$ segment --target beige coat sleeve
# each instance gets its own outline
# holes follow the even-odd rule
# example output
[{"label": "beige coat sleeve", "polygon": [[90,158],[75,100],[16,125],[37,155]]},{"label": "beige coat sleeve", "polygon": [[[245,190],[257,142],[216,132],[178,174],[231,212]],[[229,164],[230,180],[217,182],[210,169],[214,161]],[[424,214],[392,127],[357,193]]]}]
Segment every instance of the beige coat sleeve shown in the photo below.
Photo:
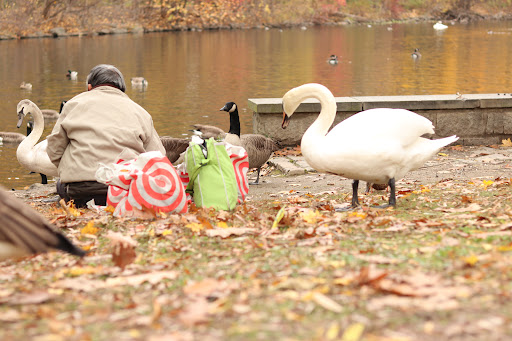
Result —
[{"label": "beige coat sleeve", "polygon": [[151,129],[151,134],[147,140],[144,144],[144,149],[147,151],[160,151],[163,155],[167,154],[158,134],[152,124]]}]

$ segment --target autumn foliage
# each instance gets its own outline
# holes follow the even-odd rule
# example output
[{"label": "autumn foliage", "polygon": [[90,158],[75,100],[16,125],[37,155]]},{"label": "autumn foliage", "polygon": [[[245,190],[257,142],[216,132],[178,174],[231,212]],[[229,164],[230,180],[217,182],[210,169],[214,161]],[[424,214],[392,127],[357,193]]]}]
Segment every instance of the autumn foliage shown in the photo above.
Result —
[{"label": "autumn foliage", "polygon": [[136,0],[129,1],[83,0],[22,0],[16,1],[0,0],[0,34],[9,34],[19,36],[29,35],[39,32],[48,32],[51,28],[63,27],[70,33],[87,33],[116,28],[131,29],[139,27],[149,31],[168,30],[232,28],[245,28],[267,26],[285,26],[303,24],[314,24],[419,18],[437,18],[461,20],[471,18],[478,18],[488,15],[498,15],[510,12],[512,5],[507,2],[485,2],[473,0],[380,0],[376,1],[356,0],[351,1],[339,0],[285,0],[281,1],[267,0]]}]

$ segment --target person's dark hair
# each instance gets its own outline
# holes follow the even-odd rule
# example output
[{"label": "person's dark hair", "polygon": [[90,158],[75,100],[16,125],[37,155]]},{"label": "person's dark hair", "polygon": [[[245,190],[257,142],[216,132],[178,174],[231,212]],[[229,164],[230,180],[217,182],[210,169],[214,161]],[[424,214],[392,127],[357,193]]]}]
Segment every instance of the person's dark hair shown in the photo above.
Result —
[{"label": "person's dark hair", "polygon": [[91,84],[92,88],[102,85],[110,85],[116,87],[125,93],[126,87],[124,79],[122,74],[115,66],[106,64],[99,64],[91,69],[91,70],[87,78],[86,84]]}]

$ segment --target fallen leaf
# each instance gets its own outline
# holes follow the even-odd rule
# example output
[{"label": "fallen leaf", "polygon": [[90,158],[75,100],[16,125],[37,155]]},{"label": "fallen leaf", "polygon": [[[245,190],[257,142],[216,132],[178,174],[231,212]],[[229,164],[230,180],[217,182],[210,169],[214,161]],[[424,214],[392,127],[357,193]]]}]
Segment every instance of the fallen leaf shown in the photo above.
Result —
[{"label": "fallen leaf", "polygon": [[180,321],[185,325],[191,327],[199,324],[208,322],[209,308],[209,304],[205,298],[199,298],[192,301],[192,302],[185,306],[185,308],[178,316]]},{"label": "fallen leaf", "polygon": [[228,228],[228,226],[226,222],[225,221],[221,221],[217,223],[217,227],[219,228],[223,228],[224,229]]},{"label": "fallen leaf", "polygon": [[277,227],[279,223],[282,219],[284,217],[285,207],[282,207],[277,213],[272,225],[272,229],[278,228]]},{"label": "fallen leaf", "polygon": [[72,201],[68,202],[68,204],[67,205],[64,199],[62,199],[58,202],[65,211],[68,218],[74,218],[80,216],[81,213],[76,209]]},{"label": "fallen leaf", "polygon": [[110,231],[106,236],[111,241],[112,255],[112,259],[115,265],[123,269],[134,261],[136,257],[135,249],[137,242],[128,236],[124,236],[119,233]]},{"label": "fallen leaf", "polygon": [[313,292],[312,297],[313,301],[324,308],[324,309],[329,310],[336,313],[340,313],[343,311],[342,306],[330,298],[321,293],[317,292]]},{"label": "fallen leaf", "polygon": [[466,207],[456,208],[436,208],[435,210],[446,212],[451,212],[455,213],[464,212],[474,212],[479,211],[482,209],[480,205],[476,203],[472,203]]},{"label": "fallen leaf", "polygon": [[44,303],[52,299],[55,296],[46,291],[32,291],[34,292],[22,293],[18,293],[12,296],[7,299],[0,300],[0,303],[5,303],[11,305],[26,305],[39,304]]},{"label": "fallen leaf", "polygon": [[509,139],[503,139],[502,141],[502,145],[508,147],[512,147],[512,143],[511,138],[507,138]]},{"label": "fallen leaf", "polygon": [[123,285],[138,286],[145,282],[152,284],[156,284],[161,282],[162,280],[167,279],[173,280],[173,279],[177,278],[177,272],[173,271],[161,271],[159,272],[152,272],[144,274],[129,276],[123,276],[112,278],[108,278],[105,283],[105,287],[111,287]]},{"label": "fallen leaf", "polygon": [[0,313],[0,321],[5,322],[16,322],[21,321],[26,318],[24,318],[21,313],[16,310],[12,309],[6,311],[4,311]]},{"label": "fallen leaf", "polygon": [[308,211],[300,213],[301,216],[303,220],[307,223],[312,224],[316,224],[318,221],[322,216],[318,211],[319,210],[314,211],[312,210],[308,210]]},{"label": "fallen leaf", "polygon": [[337,339],[340,329],[338,323],[334,322],[333,321],[327,330],[325,334],[327,340],[333,340]]},{"label": "fallen leaf", "polygon": [[356,255],[356,258],[372,263],[381,264],[395,264],[401,262],[397,259],[391,258],[380,255]]},{"label": "fallen leaf", "polygon": [[203,224],[199,223],[190,223],[185,225],[185,227],[189,228],[191,230],[196,233],[202,231],[204,228]]},{"label": "fallen leaf", "polygon": [[344,341],[356,341],[360,340],[365,328],[365,326],[361,323],[355,323],[347,327],[343,333],[341,340]]},{"label": "fallen leaf", "polygon": [[98,233],[99,229],[95,227],[94,226],[94,221],[90,220],[80,231],[80,233],[83,235],[88,235],[86,234],[94,235]]},{"label": "fallen leaf", "polygon": [[254,228],[219,228],[215,229],[211,229],[206,231],[206,235],[209,237],[216,237],[227,238],[234,235],[236,236],[245,235],[250,235],[257,234],[258,230]]}]

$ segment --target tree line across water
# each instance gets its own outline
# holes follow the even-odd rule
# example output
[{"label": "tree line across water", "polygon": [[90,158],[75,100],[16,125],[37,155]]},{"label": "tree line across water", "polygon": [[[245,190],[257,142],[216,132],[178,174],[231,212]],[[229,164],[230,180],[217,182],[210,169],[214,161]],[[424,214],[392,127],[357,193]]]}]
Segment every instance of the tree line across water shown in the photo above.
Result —
[{"label": "tree line across water", "polygon": [[39,31],[43,32],[55,27],[63,27],[69,32],[90,32],[113,27],[131,28],[138,26],[148,30],[183,29],[246,28],[257,27],[290,26],[304,24],[351,23],[356,22],[419,19],[469,20],[492,17],[507,18],[512,11],[512,0],[312,0],[0,0],[0,34],[12,34],[20,36]]}]

